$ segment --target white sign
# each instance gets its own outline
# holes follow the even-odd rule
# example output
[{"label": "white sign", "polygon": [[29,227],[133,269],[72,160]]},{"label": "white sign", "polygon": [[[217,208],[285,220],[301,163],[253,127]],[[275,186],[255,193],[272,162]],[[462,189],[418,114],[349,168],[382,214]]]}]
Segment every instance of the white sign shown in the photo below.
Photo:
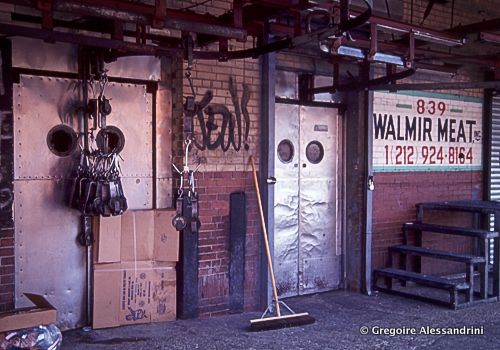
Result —
[{"label": "white sign", "polygon": [[373,120],[373,163],[374,171],[382,172],[403,171],[421,171],[480,170],[482,163],[482,103],[477,99],[430,93],[420,96],[412,94],[374,92]]}]

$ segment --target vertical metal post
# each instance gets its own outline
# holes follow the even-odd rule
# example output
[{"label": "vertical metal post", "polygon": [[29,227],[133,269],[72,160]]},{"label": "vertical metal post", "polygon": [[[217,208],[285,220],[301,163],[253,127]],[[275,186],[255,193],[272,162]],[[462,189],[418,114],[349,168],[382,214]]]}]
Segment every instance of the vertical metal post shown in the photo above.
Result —
[{"label": "vertical metal post", "polygon": [[[15,279],[12,282],[17,288],[20,278],[17,272],[21,269],[18,262],[20,246],[18,232],[15,226],[19,224],[14,219],[14,202],[20,200],[13,197],[18,193],[16,186],[14,162],[15,152],[14,140],[16,137],[14,134],[15,126],[13,109],[14,95],[12,73],[12,41],[8,38],[0,39],[0,72],[3,90],[0,99],[0,109],[3,114],[1,119],[0,142],[1,155],[0,160],[0,165],[2,173],[2,178],[0,189],[4,195],[2,199],[3,205],[1,209],[0,229],[2,234],[2,238],[12,237],[15,242],[13,242],[15,259],[14,264],[14,271],[10,274],[5,274],[2,279],[11,277]],[[10,307],[15,307],[17,303],[16,291],[14,290],[6,294],[13,297],[13,303]],[[8,194],[13,195],[10,200]],[[8,234],[9,230],[12,234]]]},{"label": "vertical metal post", "polygon": [[[483,163],[483,172],[484,194],[483,196],[484,200],[491,200],[491,165],[492,137],[491,126],[492,128],[492,113],[493,91],[489,89],[484,91],[483,112],[483,122],[482,126],[483,134],[483,151],[482,155]],[[486,222],[490,222],[487,219]]]},{"label": "vertical metal post", "polygon": [[[373,91],[365,91],[362,98],[364,106],[363,114],[365,119],[366,127],[364,156],[366,169],[364,199],[365,204],[364,223],[364,231],[363,278],[364,276],[363,292],[370,296],[372,292],[372,214],[373,210],[372,203],[373,202],[372,195],[373,191],[370,187],[370,180],[373,184],[373,147],[372,132],[373,124],[372,120],[373,108]],[[368,63],[362,67],[362,73],[363,78],[369,80],[373,74],[370,64]]]},{"label": "vertical metal post", "polygon": [[[492,123],[493,113],[492,109],[493,99],[493,90],[484,90],[483,113],[483,123],[482,127],[483,133],[483,151],[482,155],[483,163],[483,198],[486,200],[492,200],[491,196],[492,154]],[[488,259],[485,264],[487,270],[491,261],[493,264],[493,293],[494,297],[500,298],[500,238],[493,238],[493,257],[488,253]],[[494,229],[496,232],[500,232],[500,212],[495,212],[493,217],[494,223]],[[490,226],[490,217],[482,218],[484,226]],[[480,251],[481,247],[475,247],[476,252]],[[492,77],[484,77],[488,79]]]},{"label": "vertical metal post", "polygon": [[[424,223],[424,209],[423,205],[417,205],[416,212],[416,221],[420,223]],[[416,272],[420,273],[421,271],[421,257],[419,256],[415,256],[413,260],[413,264],[411,268]],[[417,230],[413,233],[415,233],[415,245],[421,247],[423,242],[422,241],[423,237],[422,232],[421,230]]]},{"label": "vertical metal post", "polygon": [[247,216],[246,212],[247,202],[245,192],[233,192],[230,194],[229,229],[229,271],[228,275],[229,281],[229,313],[240,313],[244,311],[244,294],[245,258],[245,248],[247,228]]},{"label": "vertical metal post", "polygon": [[350,0],[340,0],[340,23],[346,23],[349,19],[349,6]]},{"label": "vertical metal post", "polygon": [[[179,278],[177,284],[177,314],[180,319],[188,319],[197,318],[199,313],[199,289],[198,285],[199,279],[199,271],[198,269],[199,261],[198,257],[199,253],[198,241],[199,235],[198,231],[193,232],[189,223],[183,230],[180,235],[180,247],[181,257],[177,266]],[[190,222],[189,218],[192,216],[192,206],[187,197],[184,197],[182,201],[182,212],[184,216],[188,217],[188,222]]]},{"label": "vertical metal post", "polygon": [[158,205],[157,200],[158,196],[157,181],[157,137],[156,129],[157,123],[157,115],[156,111],[157,103],[157,94],[158,89],[153,90],[155,91],[151,91],[152,97],[152,124],[151,128],[152,142],[152,175],[153,179],[152,184],[152,193],[153,191],[152,200],[152,205],[153,209],[158,209]]},{"label": "vertical metal post", "polygon": [[[482,257],[483,255],[486,259],[485,263],[480,265],[480,295],[481,299],[485,299],[489,297],[488,287],[489,279],[488,275],[489,263],[488,264],[489,256],[489,239],[481,238],[480,240],[481,248],[480,246]],[[495,239],[497,247],[498,244],[498,239]],[[494,251],[496,252],[496,246]],[[497,225],[495,221],[495,226]]]},{"label": "vertical metal post", "polygon": [[356,289],[363,288],[365,283],[363,275],[364,271],[363,265],[365,261],[363,257],[365,248],[364,239],[364,195],[366,182],[364,176],[366,175],[364,169],[365,164],[363,157],[365,139],[364,124],[366,119],[360,114],[364,113],[363,101],[360,101],[361,93],[357,91],[348,91],[345,96],[345,100],[347,105],[346,116],[345,147],[346,151],[345,158],[345,230],[347,233],[345,237],[346,261],[345,265],[346,289]]},{"label": "vertical metal post", "polygon": [[[81,242],[85,247],[86,253],[86,327],[87,331],[92,324],[93,288],[93,247],[92,216],[82,215]],[[81,115],[83,127],[83,131],[84,153],[89,151],[88,133],[89,129],[88,121],[88,117],[86,109],[88,104],[88,87],[89,65],[88,55],[84,47],[79,49],[79,70],[82,82],[82,106]]]},{"label": "vertical metal post", "polygon": [[466,292],[466,300],[468,303],[472,303],[474,299],[474,265],[471,263],[467,263],[466,266],[466,280],[469,284],[469,287]]},{"label": "vertical metal post", "polygon": [[[493,296],[500,300],[500,237],[496,237],[498,238],[494,238],[493,261]],[[500,232],[500,212],[496,211],[494,215],[494,228],[496,232]],[[485,265],[488,266],[490,262],[486,261]],[[487,256],[491,259],[489,255]]]},{"label": "vertical metal post", "polygon": [[82,95],[83,99],[82,104],[83,132],[84,150],[87,151],[89,150],[88,137],[88,120],[86,110],[87,105],[88,101],[88,85],[89,65],[88,58],[86,53],[83,48],[80,48],[79,55],[79,62],[80,66],[79,69],[82,81]]},{"label": "vertical metal post", "polygon": [[89,328],[92,324],[93,314],[93,243],[92,220],[92,216],[83,215],[82,217],[84,229],[84,233],[90,240],[86,246],[86,282],[87,286],[86,291],[86,323]]},{"label": "vertical metal post", "polygon": [[[86,237],[88,237],[88,221],[85,215],[81,215],[80,218],[79,237],[80,243],[85,249],[85,288],[85,321],[83,329],[88,332],[91,328],[92,322],[92,314],[91,310],[92,300],[91,296],[92,288],[92,249],[86,243]],[[85,152],[89,150],[88,137],[88,122],[86,110],[88,99],[88,83],[87,79],[88,73],[88,60],[83,48],[80,47],[78,53],[78,66],[79,76],[81,83],[82,95],[82,99],[80,107],[78,111],[79,134],[83,139],[83,151]]]},{"label": "vertical metal post", "polygon": [[[275,132],[274,128],[275,108],[275,76],[276,56],[274,52],[261,56],[262,77],[261,100],[261,113],[260,154],[259,171],[264,214],[267,222],[268,236],[271,256],[274,256],[274,187],[267,185],[267,178],[274,175],[274,136]],[[272,299],[272,290],[268,273],[267,260],[261,249],[261,267],[260,271],[261,279],[261,306],[266,307]],[[267,21],[264,27],[264,44],[269,43],[269,24]]]}]

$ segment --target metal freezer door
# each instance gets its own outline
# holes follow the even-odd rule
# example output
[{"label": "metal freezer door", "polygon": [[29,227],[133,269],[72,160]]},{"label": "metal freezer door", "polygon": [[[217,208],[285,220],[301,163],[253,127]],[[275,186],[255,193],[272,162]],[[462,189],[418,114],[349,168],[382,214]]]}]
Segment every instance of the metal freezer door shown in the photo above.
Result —
[{"label": "metal freezer door", "polygon": [[281,297],[338,289],[341,273],[341,249],[340,232],[338,176],[339,163],[338,135],[339,129],[336,109],[276,104],[275,131],[275,176],[277,180],[274,190],[274,261],[278,292]]},{"label": "metal freezer door", "polygon": [[299,200],[299,161],[298,157],[299,135],[299,107],[295,105],[276,104],[275,127],[275,138],[277,145],[275,155],[275,176],[277,180],[274,189],[274,267],[278,292],[282,296],[298,295],[298,258]]},{"label": "metal freezer door", "polygon": [[300,138],[299,211],[299,294],[304,294],[337,289],[340,283],[341,256],[339,215],[338,166],[339,155],[338,144],[338,118],[336,109],[312,107],[300,107]]}]

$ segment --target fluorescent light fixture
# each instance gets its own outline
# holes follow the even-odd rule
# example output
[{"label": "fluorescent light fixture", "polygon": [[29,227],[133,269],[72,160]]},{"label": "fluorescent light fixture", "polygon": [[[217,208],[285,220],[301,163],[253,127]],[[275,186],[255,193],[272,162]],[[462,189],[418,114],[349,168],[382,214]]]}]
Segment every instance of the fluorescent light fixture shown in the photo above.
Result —
[{"label": "fluorescent light fixture", "polygon": [[[367,50],[342,45],[336,50],[335,54],[342,56],[346,56],[362,60],[366,59],[367,55]],[[405,66],[405,59],[402,57],[385,53],[377,52],[372,59],[374,62],[378,62],[392,64],[401,66]],[[328,44],[323,41],[320,45],[320,49],[324,52],[328,53],[333,54]]]}]

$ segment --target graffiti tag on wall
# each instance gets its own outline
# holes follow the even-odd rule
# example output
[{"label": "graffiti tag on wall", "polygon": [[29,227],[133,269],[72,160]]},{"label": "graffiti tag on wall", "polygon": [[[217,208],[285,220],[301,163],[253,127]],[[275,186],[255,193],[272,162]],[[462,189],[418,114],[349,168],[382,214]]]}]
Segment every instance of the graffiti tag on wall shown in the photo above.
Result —
[{"label": "graffiti tag on wall", "polygon": [[213,98],[213,92],[210,90],[206,91],[201,101],[195,103],[191,113],[185,111],[186,115],[196,117],[197,123],[193,124],[193,130],[195,137],[193,141],[194,145],[200,150],[215,150],[220,147],[224,153],[232,146],[235,151],[240,151],[242,144],[247,151],[249,149],[248,140],[250,125],[250,118],[248,110],[248,103],[250,99],[250,90],[247,84],[243,84],[243,90],[240,103],[236,84],[232,78],[229,79],[229,90],[234,110],[234,116],[226,105],[218,103],[210,103]]}]

